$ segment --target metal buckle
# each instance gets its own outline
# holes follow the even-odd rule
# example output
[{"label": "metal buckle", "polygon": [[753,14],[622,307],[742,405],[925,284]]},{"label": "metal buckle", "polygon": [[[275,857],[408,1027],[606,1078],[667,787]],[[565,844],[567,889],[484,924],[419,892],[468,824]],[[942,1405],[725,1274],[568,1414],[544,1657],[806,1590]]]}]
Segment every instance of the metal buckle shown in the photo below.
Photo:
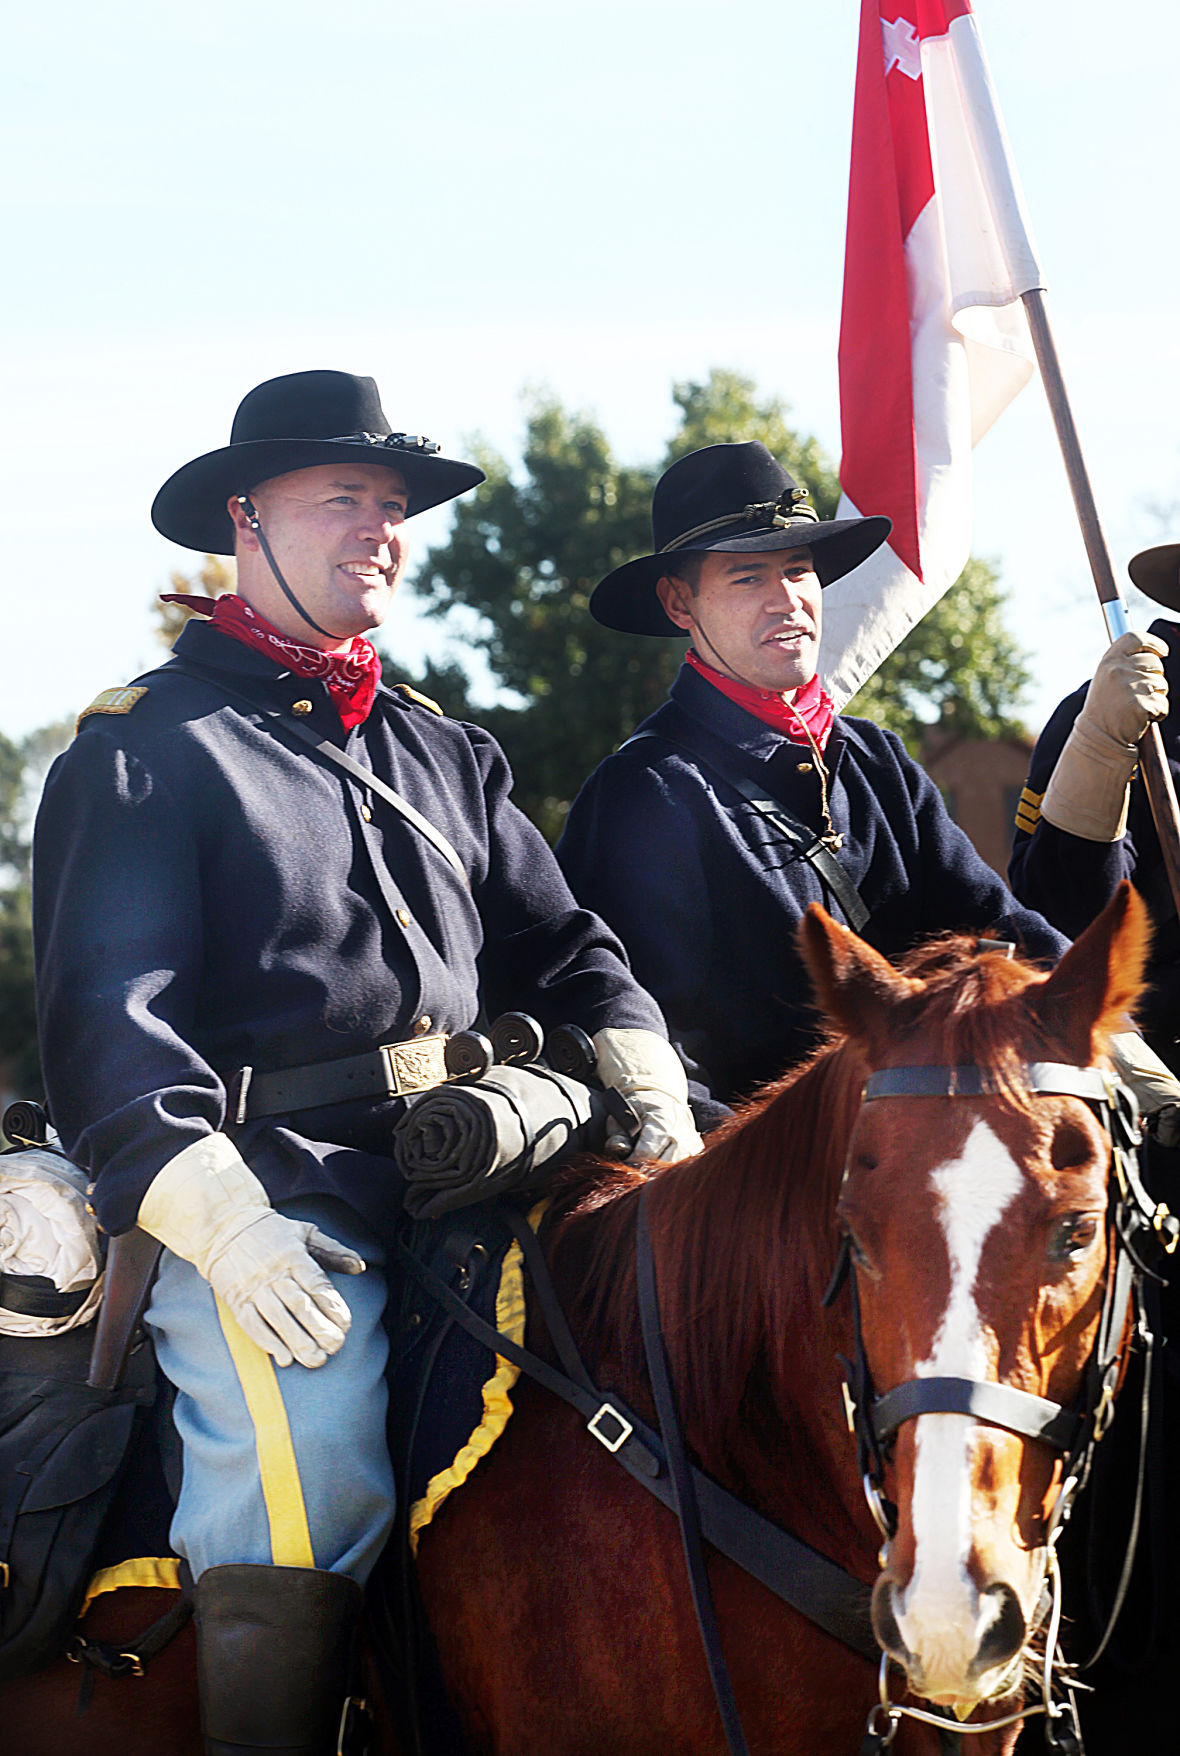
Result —
[{"label": "metal buckle", "polygon": [[[633,1432],[633,1425],[608,1402],[604,1402],[587,1424],[588,1429],[610,1454],[617,1453]],[[599,1425],[605,1416],[609,1417],[619,1424],[618,1434],[613,1438],[607,1436]]]},{"label": "metal buckle", "polygon": [[379,1051],[385,1059],[391,1095],[402,1096],[445,1083],[448,1077],[445,1059],[446,1035],[441,1032],[404,1042],[382,1045]]},{"label": "metal buckle", "polygon": [[1166,1255],[1174,1254],[1180,1241],[1180,1233],[1174,1225],[1169,1226],[1165,1223],[1174,1219],[1166,1203],[1158,1204],[1152,1217],[1152,1226]]}]

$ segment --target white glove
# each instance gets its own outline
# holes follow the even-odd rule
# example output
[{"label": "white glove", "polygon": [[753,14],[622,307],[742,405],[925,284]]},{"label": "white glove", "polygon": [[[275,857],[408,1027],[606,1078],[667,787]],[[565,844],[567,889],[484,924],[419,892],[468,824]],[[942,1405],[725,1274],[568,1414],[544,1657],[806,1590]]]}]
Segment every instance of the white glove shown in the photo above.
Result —
[{"label": "white glove", "polygon": [[1148,1045],[1137,1031],[1125,1031],[1111,1037],[1111,1058],[1118,1074],[1134,1093],[1142,1115],[1147,1115],[1167,1105],[1180,1103],[1180,1082],[1162,1060]]},{"label": "white glove", "polygon": [[1138,743],[1150,724],[1167,715],[1168,691],[1162,663],[1168,648],[1156,636],[1130,631],[1107,649],[1095,672],[1083,706],[1058,759],[1041,804],[1041,815],[1060,829],[1092,842],[1114,842],[1125,833],[1130,779],[1138,758]]},{"label": "white glove", "polygon": [[307,1367],[320,1366],[342,1346],[352,1315],[320,1265],[353,1275],[365,1271],[364,1260],[308,1223],[285,1218],[270,1206],[265,1190],[225,1134],[215,1133],[189,1144],[156,1175],[141,1204],[137,1221],[144,1230],[199,1269],[248,1336],[285,1367],[295,1360]]},{"label": "white glove", "polygon": [[689,1109],[686,1073],[673,1046],[653,1032],[641,1029],[602,1029],[593,1036],[597,1072],[604,1085],[620,1092],[632,1107],[643,1126],[633,1147],[624,1130],[616,1124],[608,1133],[606,1150],[620,1157],[672,1161],[692,1156],[704,1147]]}]

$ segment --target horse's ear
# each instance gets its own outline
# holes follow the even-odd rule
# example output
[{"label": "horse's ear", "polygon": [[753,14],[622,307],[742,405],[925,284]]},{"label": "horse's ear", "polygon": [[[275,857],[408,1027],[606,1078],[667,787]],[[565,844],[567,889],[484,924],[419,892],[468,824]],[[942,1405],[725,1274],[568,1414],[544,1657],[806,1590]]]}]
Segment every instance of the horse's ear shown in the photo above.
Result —
[{"label": "horse's ear", "polygon": [[888,1016],[892,1009],[918,991],[920,983],[900,975],[883,956],[848,929],[835,922],[819,904],[810,904],[798,929],[799,946],[821,1009],[850,1036],[868,1041],[888,1028]]},{"label": "horse's ear", "polygon": [[1102,1045],[1102,1037],[1126,1028],[1126,1019],[1141,995],[1152,930],[1147,908],[1128,880],[1122,880],[1112,900],[1063,956],[1059,964],[1043,983],[1028,992],[1030,1004],[1049,1036],[1065,1045],[1071,1057],[1081,1065],[1089,1064]]}]

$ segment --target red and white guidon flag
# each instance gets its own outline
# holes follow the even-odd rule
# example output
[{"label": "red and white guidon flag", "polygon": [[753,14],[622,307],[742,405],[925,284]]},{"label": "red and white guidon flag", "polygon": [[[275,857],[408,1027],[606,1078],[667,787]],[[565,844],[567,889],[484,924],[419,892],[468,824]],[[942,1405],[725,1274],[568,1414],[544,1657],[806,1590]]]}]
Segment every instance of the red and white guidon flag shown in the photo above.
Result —
[{"label": "red and white guidon flag", "polygon": [[971,538],[971,450],[1029,378],[1035,361],[1021,293],[1044,285],[970,0],[862,0],[853,125],[844,287],[839,352],[843,496],[837,517],[886,513],[893,521],[891,540],[864,564],[825,590],[821,671],[838,707],[845,702],[955,580],[968,558]]}]

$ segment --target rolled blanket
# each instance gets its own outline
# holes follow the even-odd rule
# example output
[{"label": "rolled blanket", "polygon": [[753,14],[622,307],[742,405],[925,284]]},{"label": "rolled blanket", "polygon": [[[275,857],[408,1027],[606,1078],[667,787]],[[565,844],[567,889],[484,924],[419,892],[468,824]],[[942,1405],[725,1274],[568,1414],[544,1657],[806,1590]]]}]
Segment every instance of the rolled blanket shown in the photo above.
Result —
[{"label": "rolled blanket", "polygon": [[103,1253],[96,1225],[86,1206],[87,1177],[51,1146],[9,1151],[0,1156],[0,1333],[21,1336],[52,1336],[91,1321],[98,1307],[103,1288]]},{"label": "rolled blanket", "polygon": [[601,1150],[609,1117],[604,1096],[581,1082],[537,1065],[497,1067],[476,1082],[441,1085],[413,1101],[394,1131],[394,1157],[407,1182],[404,1204],[411,1217],[429,1219],[509,1191],[534,1187],[575,1152]]}]

